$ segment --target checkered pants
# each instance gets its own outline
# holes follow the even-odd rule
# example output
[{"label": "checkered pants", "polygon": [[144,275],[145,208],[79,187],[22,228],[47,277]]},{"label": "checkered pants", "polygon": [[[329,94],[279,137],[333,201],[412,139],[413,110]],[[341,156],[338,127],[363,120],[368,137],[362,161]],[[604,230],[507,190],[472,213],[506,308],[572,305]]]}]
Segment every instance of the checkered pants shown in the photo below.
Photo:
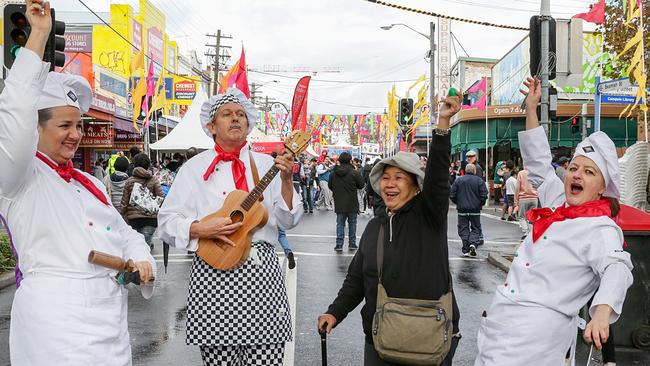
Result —
[{"label": "checkered pants", "polygon": [[200,346],[201,354],[204,366],[281,366],[283,363],[284,347],[284,343],[278,343],[274,344],[268,344],[248,346]]}]

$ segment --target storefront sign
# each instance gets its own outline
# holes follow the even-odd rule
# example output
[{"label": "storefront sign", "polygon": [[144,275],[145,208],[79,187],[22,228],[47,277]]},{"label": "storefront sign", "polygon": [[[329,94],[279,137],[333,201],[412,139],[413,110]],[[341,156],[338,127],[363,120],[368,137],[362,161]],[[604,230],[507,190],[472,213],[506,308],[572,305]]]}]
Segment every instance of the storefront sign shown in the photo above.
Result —
[{"label": "storefront sign", "polygon": [[113,131],[111,123],[94,123],[90,124],[84,124],[83,129],[83,136],[79,147],[94,147],[96,148],[100,147],[111,148],[113,145]]},{"label": "storefront sign", "polygon": [[164,64],[164,40],[161,32],[157,28],[153,27],[148,29],[148,50],[152,57],[155,62],[154,66],[155,74],[158,75],[160,74],[162,65]]},{"label": "storefront sign", "polygon": [[133,42],[137,49],[140,50],[142,49],[142,25],[138,21],[134,19],[133,22],[132,34],[133,38]]},{"label": "storefront sign", "polygon": [[127,86],[126,82],[124,82],[105,73],[99,73],[100,88],[104,90],[108,91],[112,93],[126,98],[127,94]]},{"label": "storefront sign", "polygon": [[193,100],[196,94],[196,84],[191,81],[181,81],[174,84],[174,99],[179,100]]},{"label": "storefront sign", "polygon": [[98,94],[94,94],[94,97],[91,104],[92,108],[109,114],[115,114],[116,107],[115,103],[113,99]]},{"label": "storefront sign", "polygon": [[66,32],[64,35],[66,43],[64,52],[77,52],[88,53],[92,52],[92,32]]},{"label": "storefront sign", "polygon": [[118,150],[129,150],[133,146],[138,146],[143,151],[144,144],[142,140],[143,137],[138,133],[127,132],[119,130],[115,130],[114,148]]}]

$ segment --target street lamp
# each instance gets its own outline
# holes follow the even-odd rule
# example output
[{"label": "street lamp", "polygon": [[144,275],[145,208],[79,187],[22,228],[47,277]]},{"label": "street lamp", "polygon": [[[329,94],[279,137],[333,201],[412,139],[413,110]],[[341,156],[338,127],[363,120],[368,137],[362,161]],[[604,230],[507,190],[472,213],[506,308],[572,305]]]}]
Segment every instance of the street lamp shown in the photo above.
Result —
[{"label": "street lamp", "polygon": [[429,53],[430,59],[430,113],[429,124],[427,128],[427,156],[429,152],[429,132],[433,123],[434,113],[433,114],[434,108],[435,82],[435,70],[434,57],[436,48],[435,43],[435,24],[432,22],[430,22],[430,35],[428,36],[425,34],[416,30],[408,25],[403,23],[398,23],[382,26],[379,27],[384,30],[389,30],[398,25],[404,26],[412,31],[421,35],[429,40],[430,49]]}]

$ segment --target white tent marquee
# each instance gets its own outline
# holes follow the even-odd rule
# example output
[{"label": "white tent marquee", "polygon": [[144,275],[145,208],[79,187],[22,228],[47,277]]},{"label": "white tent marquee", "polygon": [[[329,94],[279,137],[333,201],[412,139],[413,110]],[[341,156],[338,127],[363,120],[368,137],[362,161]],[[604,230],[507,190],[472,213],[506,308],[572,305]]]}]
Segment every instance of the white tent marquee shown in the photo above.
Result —
[{"label": "white tent marquee", "polygon": [[[186,150],[191,147],[199,149],[210,149],[214,147],[214,141],[207,136],[201,127],[200,118],[201,105],[207,100],[206,94],[202,92],[196,95],[192,103],[184,116],[178,124],[168,135],[157,142],[150,145],[150,148],[154,150]],[[255,127],[248,137],[248,142],[266,142],[277,141],[278,139],[266,135]]]},{"label": "white tent marquee", "polygon": [[154,150],[186,150],[191,147],[202,149],[209,149],[214,147],[214,142],[206,135],[201,126],[200,119],[201,105],[207,100],[207,96],[203,91],[196,94],[192,103],[178,125],[166,136],[159,141],[150,145],[150,148]]}]

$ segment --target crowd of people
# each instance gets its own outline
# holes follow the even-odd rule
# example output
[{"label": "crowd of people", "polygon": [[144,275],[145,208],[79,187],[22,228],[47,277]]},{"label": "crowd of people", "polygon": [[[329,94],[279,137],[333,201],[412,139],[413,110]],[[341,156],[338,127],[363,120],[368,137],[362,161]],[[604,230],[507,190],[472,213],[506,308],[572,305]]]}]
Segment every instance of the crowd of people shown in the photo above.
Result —
[{"label": "crowd of people", "polygon": [[[98,161],[92,175],[74,168],[72,161],[81,140],[84,113],[88,112],[93,95],[89,82],[78,76],[51,71],[42,59],[53,22],[48,2],[26,0],[26,16],[32,29],[23,49],[19,52],[0,97],[0,217],[8,229],[15,255],[17,288],[12,305],[9,346],[12,365],[132,365],[128,320],[128,292],[114,270],[87,261],[92,250],[117,257],[137,274],[143,297],[153,296],[156,264],[151,254],[151,235],[156,225],[164,243],[194,253],[188,281],[186,344],[198,346],[204,365],[283,365],[285,343],[294,338],[286,286],[274,245],[280,234],[298,225],[302,216],[317,207],[337,213],[336,250],[342,250],[346,223],[349,229],[348,248],[355,252],[339,292],[316,323],[321,332],[332,332],[362,301],[361,316],[365,337],[364,362],[365,366],[411,364],[451,365],[460,340],[460,313],[450,269],[447,231],[450,200],[456,203],[464,254],[472,255],[483,240],[479,214],[489,197],[475,150],[467,153],[466,161],[451,166],[450,120],[461,108],[461,96],[449,96],[440,102],[438,125],[433,131],[427,160],[405,151],[365,165],[347,153],[296,162],[286,151],[274,157],[253,152],[245,140],[254,127],[258,112],[250,99],[235,87],[213,96],[201,104],[200,125],[215,147],[202,152],[188,151],[187,161],[180,154],[153,166],[148,156],[135,150],[109,157],[105,167]],[[531,222],[505,281],[498,286],[488,309],[474,309],[464,316],[479,324],[475,365],[574,365],[579,310],[589,303],[589,318],[582,336],[599,350],[610,337],[609,326],[620,317],[627,290],[633,281],[630,254],[623,250],[623,232],[614,220],[619,212],[619,166],[613,141],[598,131],[580,143],[567,166],[554,167],[546,134],[537,121],[536,109],[541,97],[541,81],[531,78],[526,81],[526,130],[519,133],[523,168],[519,173],[511,162],[501,163],[501,189],[505,188],[505,220],[517,213]],[[233,241],[244,225],[239,215],[215,215],[241,192],[250,192],[242,203],[264,217],[243,244]],[[244,245],[245,253],[233,267],[210,265],[205,251]],[[361,209],[371,207],[376,216],[367,223],[357,248],[356,219]],[[279,173],[259,196],[253,194],[261,173],[272,170]]]}]

